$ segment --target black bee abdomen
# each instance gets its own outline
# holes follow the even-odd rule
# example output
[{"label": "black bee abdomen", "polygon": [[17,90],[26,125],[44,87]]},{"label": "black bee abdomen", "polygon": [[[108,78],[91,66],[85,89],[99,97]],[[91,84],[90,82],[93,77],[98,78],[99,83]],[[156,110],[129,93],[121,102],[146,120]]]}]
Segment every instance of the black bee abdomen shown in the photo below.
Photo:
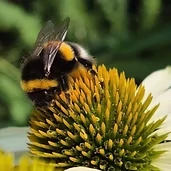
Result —
[{"label": "black bee abdomen", "polygon": [[36,107],[41,107],[46,106],[53,100],[54,96],[54,91],[56,90],[52,89],[48,89],[50,90],[38,90],[33,92],[27,93],[28,96],[32,101],[34,103]]},{"label": "black bee abdomen", "polygon": [[27,62],[23,68],[22,73],[22,80],[27,81],[37,79],[42,79],[44,76],[44,64],[42,60],[38,59],[34,59],[30,60],[28,63]]}]

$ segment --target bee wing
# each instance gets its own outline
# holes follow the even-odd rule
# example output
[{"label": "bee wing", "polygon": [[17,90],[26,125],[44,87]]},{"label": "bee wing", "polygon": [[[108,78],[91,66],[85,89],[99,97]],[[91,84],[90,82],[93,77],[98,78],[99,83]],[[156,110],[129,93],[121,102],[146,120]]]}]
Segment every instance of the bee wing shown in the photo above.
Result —
[{"label": "bee wing", "polygon": [[55,31],[54,29],[55,36],[55,40],[64,41],[64,40],[66,36],[70,21],[70,19],[68,16],[59,27],[56,27]]},{"label": "bee wing", "polygon": [[67,17],[63,22],[60,27],[56,27],[56,29],[54,29],[54,31],[52,35],[50,35],[51,40],[56,41],[58,41],[58,45],[54,48],[50,43],[48,48],[46,48],[45,54],[47,55],[44,55],[44,65],[45,63],[44,69],[46,73],[47,77],[49,75],[51,66],[52,66],[54,59],[60,47],[66,36],[70,21],[69,17],[68,19]]},{"label": "bee wing", "polygon": [[54,23],[53,25],[52,21],[48,21],[40,31],[37,37],[36,42],[33,49],[33,54],[34,56],[38,56],[42,50],[43,49],[43,45],[49,41],[53,39],[54,32],[55,28],[54,30]]},{"label": "bee wing", "polygon": [[40,31],[37,37],[35,45],[33,49],[33,55],[36,57],[40,54],[43,49],[45,43],[47,43],[51,41],[57,41],[59,42],[57,46],[54,48],[51,43],[50,45],[49,43],[48,48],[45,49],[45,51],[43,59],[45,65],[44,66],[44,71],[45,69],[47,76],[49,73],[50,69],[55,57],[57,52],[58,52],[60,46],[64,40],[66,36],[69,25],[70,19],[67,17],[62,23],[61,25],[55,28],[53,23],[51,22],[53,21],[48,21],[45,25]]}]

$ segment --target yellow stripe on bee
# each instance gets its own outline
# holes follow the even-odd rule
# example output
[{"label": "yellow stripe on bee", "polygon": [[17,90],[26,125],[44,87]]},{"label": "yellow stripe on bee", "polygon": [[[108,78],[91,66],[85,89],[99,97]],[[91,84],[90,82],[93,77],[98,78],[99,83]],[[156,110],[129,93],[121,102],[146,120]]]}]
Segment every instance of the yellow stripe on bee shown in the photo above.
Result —
[{"label": "yellow stripe on bee", "polygon": [[45,89],[47,90],[54,87],[57,87],[58,85],[57,81],[55,80],[39,79],[34,79],[36,80],[25,81],[21,81],[21,85],[22,89],[26,92],[32,92],[36,89],[43,89],[41,90]]},{"label": "yellow stripe on bee", "polygon": [[74,52],[70,45],[66,44],[68,43],[63,42],[60,47],[59,50],[63,55],[65,60],[69,61],[73,60],[74,56]]},{"label": "yellow stripe on bee", "polygon": [[62,43],[59,41],[50,41],[44,44],[44,48],[48,47],[49,44],[54,45],[52,46],[56,47],[61,43],[61,44],[59,48],[59,50],[62,54],[64,58],[64,60],[69,61],[73,60],[74,56],[74,52],[71,46],[68,44],[64,42],[62,42]]}]

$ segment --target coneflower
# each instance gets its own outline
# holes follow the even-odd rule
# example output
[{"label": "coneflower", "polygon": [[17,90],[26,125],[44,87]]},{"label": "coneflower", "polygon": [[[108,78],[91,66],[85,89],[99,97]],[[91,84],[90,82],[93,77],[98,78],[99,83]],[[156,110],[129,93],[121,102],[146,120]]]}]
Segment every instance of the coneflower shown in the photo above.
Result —
[{"label": "coneflower", "polygon": [[141,84],[138,88],[133,79],[126,79],[124,73],[119,74],[117,69],[113,69],[107,70],[104,65],[97,67],[97,76],[93,76],[89,73],[82,71],[79,78],[70,78],[71,87],[70,87],[69,91],[56,96],[53,102],[52,106],[38,109],[34,112],[30,120],[31,128],[29,135],[30,142],[29,144],[30,152],[34,155],[44,159],[46,161],[50,161],[58,168],[68,168],[78,166],[82,166],[104,170],[116,170],[120,171],[129,170],[150,170],[164,170],[164,168],[160,162],[157,162],[164,158],[169,160],[169,156],[171,156],[171,143],[168,142],[169,131],[164,131],[161,127],[164,122],[165,122],[166,116],[160,118],[156,120],[151,120],[159,106],[159,104],[149,108],[153,96],[150,93],[144,100],[145,89]]}]

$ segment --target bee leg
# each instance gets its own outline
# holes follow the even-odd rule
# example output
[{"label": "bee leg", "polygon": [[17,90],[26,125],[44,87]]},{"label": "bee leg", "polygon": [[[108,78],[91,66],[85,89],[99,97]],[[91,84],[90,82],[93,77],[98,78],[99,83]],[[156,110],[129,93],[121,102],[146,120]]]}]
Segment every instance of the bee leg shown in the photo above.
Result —
[{"label": "bee leg", "polygon": [[67,91],[69,89],[68,80],[68,76],[67,75],[63,75],[60,77],[61,87],[63,91]]},{"label": "bee leg", "polygon": [[93,76],[97,75],[97,72],[95,70],[91,69],[90,70],[90,71]]},{"label": "bee leg", "polygon": [[62,77],[58,78],[58,80],[57,80],[59,84],[59,86],[55,88],[54,93],[60,94],[63,90],[64,92],[68,90],[69,88],[69,86],[67,81],[67,79],[68,81],[67,76],[60,76]]}]

